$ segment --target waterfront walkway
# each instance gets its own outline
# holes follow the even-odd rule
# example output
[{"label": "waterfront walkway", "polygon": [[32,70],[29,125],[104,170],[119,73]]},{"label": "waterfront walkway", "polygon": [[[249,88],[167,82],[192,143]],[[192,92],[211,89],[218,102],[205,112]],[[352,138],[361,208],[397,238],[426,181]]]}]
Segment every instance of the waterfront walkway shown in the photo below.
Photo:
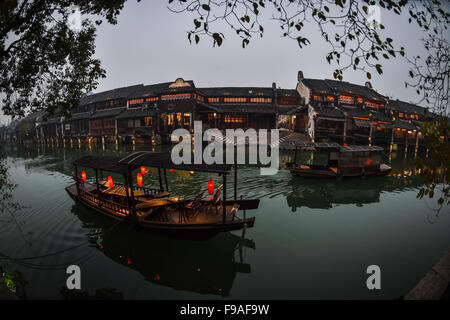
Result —
[{"label": "waterfront walkway", "polygon": [[404,300],[430,300],[449,299],[449,289],[448,289],[450,281],[450,246],[444,253],[437,264],[433,267],[417,285],[405,296]]}]

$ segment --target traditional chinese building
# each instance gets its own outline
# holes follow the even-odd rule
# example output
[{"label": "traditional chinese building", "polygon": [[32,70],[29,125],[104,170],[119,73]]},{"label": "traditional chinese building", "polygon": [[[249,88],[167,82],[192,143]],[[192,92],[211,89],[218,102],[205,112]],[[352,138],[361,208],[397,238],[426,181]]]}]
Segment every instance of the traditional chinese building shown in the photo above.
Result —
[{"label": "traditional chinese building", "polygon": [[333,141],[349,144],[362,144],[391,145],[395,144],[418,145],[424,142],[419,133],[422,122],[432,116],[425,108],[397,100],[391,100],[375,91],[368,81],[364,86],[341,81],[304,78],[303,73],[299,71],[296,89],[278,89],[275,83],[267,87],[207,87],[197,88],[192,80],[186,80],[179,78],[174,81],[148,85],[137,85],[124,87],[84,96],[79,105],[73,108],[71,117],[64,118],[59,115],[48,117],[39,117],[36,123],[37,138],[41,141],[47,141],[53,139],[86,139],[90,141],[141,142],[158,143],[162,140],[168,142],[172,131],[178,128],[182,128],[192,131],[196,120],[202,120],[203,129],[214,128],[221,130],[238,128],[269,129],[276,128],[306,133],[313,141]]}]

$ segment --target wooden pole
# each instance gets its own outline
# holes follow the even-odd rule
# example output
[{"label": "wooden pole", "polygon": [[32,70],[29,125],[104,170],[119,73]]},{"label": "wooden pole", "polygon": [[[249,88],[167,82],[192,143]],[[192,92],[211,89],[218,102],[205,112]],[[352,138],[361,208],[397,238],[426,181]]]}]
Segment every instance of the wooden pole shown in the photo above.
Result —
[{"label": "wooden pole", "polygon": [[99,190],[98,175],[98,170],[96,167],[95,172],[96,184],[96,188],[99,195]]},{"label": "wooden pole", "polygon": [[164,169],[164,176],[166,189],[167,193],[169,191],[168,187],[167,172],[165,167]]},{"label": "wooden pole", "polygon": [[96,187],[98,200],[98,204],[100,207],[100,193],[98,179],[98,170],[99,169],[95,168],[95,173],[96,183]]},{"label": "wooden pole", "polygon": [[237,152],[234,152],[234,200],[237,200]]},{"label": "wooden pole", "polygon": [[130,201],[128,185],[128,178],[126,174],[124,174],[125,189],[126,195],[126,200],[128,209],[130,209]]},{"label": "wooden pole", "polygon": [[226,173],[223,173],[223,198],[222,202],[223,208],[223,222],[225,225],[226,221],[226,200],[227,196],[226,185]]},{"label": "wooden pole", "polygon": [[128,173],[129,182],[130,192],[131,203],[132,209],[133,217],[136,218],[136,213],[134,197],[134,193],[132,179],[131,172],[131,168],[129,168]]},{"label": "wooden pole", "polygon": [[77,194],[77,198],[78,200],[79,192],[79,188],[78,173],[78,168],[76,164],[75,167],[75,172],[76,184]]},{"label": "wooden pole", "polygon": [[164,190],[162,182],[161,172],[161,168],[159,166],[158,168],[158,173],[159,179],[160,189],[163,191]]}]

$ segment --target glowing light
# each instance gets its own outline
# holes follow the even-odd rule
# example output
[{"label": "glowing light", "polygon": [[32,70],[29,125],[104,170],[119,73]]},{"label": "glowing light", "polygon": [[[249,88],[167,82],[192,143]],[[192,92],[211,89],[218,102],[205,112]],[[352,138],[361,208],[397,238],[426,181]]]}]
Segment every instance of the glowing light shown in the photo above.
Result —
[{"label": "glowing light", "polygon": [[108,180],[107,178],[108,182],[109,188],[113,188],[114,186],[113,180],[111,176],[108,176]]},{"label": "glowing light", "polygon": [[139,187],[142,187],[143,185],[143,177],[141,173],[137,173],[137,183]]},{"label": "glowing light", "polygon": [[170,168],[172,169],[169,169],[170,172],[174,172],[174,169]]},{"label": "glowing light", "polygon": [[214,181],[210,179],[208,182],[208,193],[212,195],[214,192]]},{"label": "glowing light", "polygon": [[85,171],[83,170],[81,174],[82,180],[85,181],[86,181],[86,177],[87,179]]},{"label": "glowing light", "polygon": [[141,166],[140,168],[142,176],[143,175],[146,173],[146,169],[145,166]]}]

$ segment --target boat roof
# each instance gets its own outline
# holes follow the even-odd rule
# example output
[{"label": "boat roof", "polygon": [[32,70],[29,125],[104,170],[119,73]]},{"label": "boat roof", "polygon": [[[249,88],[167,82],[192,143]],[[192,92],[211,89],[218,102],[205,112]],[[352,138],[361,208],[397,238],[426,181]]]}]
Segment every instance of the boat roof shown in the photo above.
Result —
[{"label": "boat roof", "polygon": [[201,172],[220,173],[228,174],[231,171],[232,165],[228,164],[207,164],[203,162],[200,164],[195,164],[192,157],[191,164],[174,164],[171,158],[171,153],[167,152],[140,151],[121,158],[117,157],[99,156],[85,156],[73,162],[73,164],[78,166],[124,174],[128,172],[129,166],[133,169],[141,166],[145,166],[180,170]]},{"label": "boat roof", "polygon": [[378,146],[370,146],[354,145],[344,146],[334,142],[329,143],[323,142],[291,142],[283,146],[281,148],[290,150],[299,149],[307,149],[314,150],[318,149],[335,150],[341,152],[357,152],[376,151],[378,152],[383,151],[383,148]]},{"label": "boat roof", "polygon": [[218,173],[229,173],[233,165],[229,164],[208,164],[203,162],[201,163],[195,163],[192,156],[190,164],[174,164],[172,160],[171,153],[167,152],[143,151],[139,151],[141,152],[136,152],[122,159],[121,159],[120,163],[126,163],[126,164],[138,167],[139,166],[145,166],[156,167],[189,171],[205,172]]},{"label": "boat roof", "polygon": [[78,159],[72,163],[77,166],[89,168],[96,169],[118,173],[125,174],[128,172],[128,166],[125,164],[118,163],[122,159],[118,157],[102,156],[85,156]]}]

